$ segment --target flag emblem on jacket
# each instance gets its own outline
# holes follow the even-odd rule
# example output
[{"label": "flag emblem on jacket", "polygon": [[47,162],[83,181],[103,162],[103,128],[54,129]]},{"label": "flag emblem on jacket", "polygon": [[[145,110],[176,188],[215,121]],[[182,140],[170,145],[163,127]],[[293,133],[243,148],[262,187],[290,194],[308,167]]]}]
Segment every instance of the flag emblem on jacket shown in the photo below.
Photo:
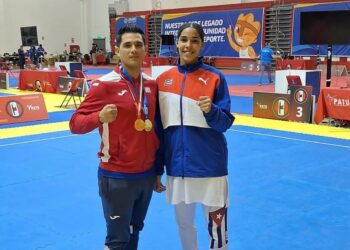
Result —
[{"label": "flag emblem on jacket", "polygon": [[171,79],[166,79],[164,82],[164,86],[169,86],[173,84],[173,80]]},{"label": "flag emblem on jacket", "polygon": [[145,93],[151,93],[151,91],[150,87],[145,87]]}]

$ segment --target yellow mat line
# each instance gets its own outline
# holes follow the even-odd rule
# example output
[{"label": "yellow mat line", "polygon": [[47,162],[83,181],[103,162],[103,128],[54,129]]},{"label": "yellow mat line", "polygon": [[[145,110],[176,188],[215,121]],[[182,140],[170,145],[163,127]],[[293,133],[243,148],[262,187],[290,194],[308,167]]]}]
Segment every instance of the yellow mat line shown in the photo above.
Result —
[{"label": "yellow mat line", "polygon": [[[329,137],[350,140],[350,129],[304,123],[257,118],[247,115],[236,114],[236,120],[234,125],[239,125],[262,128],[305,134]],[[20,136],[33,135],[44,133],[55,132],[69,130],[68,122],[57,122],[59,123],[42,124],[38,125],[17,127],[14,128],[0,129],[0,139],[11,138]],[[43,94],[48,112],[60,111],[67,110],[58,107],[64,98],[64,95],[51,93],[41,93]],[[23,91],[16,89],[10,89],[6,90],[2,89],[1,92],[11,94],[20,95],[38,93],[31,91]]]},{"label": "yellow mat line", "polygon": [[294,122],[288,121],[283,121],[268,119],[258,118],[245,115],[235,115],[236,119],[233,125],[239,125],[269,129],[277,130],[282,131],[299,133],[304,134],[320,136],[336,138],[341,139],[345,139],[350,140],[350,129],[346,128],[334,127],[324,125],[320,125],[305,123]]},{"label": "yellow mat line", "polygon": [[[268,129],[312,135],[328,137],[342,139],[350,140],[350,129],[304,123],[293,122],[287,121],[282,121],[267,119],[257,118],[246,115],[235,115],[236,119],[233,125],[238,125],[261,128]],[[69,125],[67,120],[63,122],[52,123],[46,124],[41,124],[29,126],[16,127],[12,128],[0,129],[0,139],[6,139],[16,137],[40,134],[54,132],[65,131],[69,130]]]},{"label": "yellow mat line", "polygon": [[0,93],[2,93],[17,95],[21,95],[27,94],[31,93],[27,91],[22,91],[18,89],[12,88],[8,89],[2,89],[1,88]]},{"label": "yellow mat line", "polygon": [[55,123],[43,124],[28,126],[16,127],[10,128],[0,129],[0,139],[5,139],[24,136],[34,135],[47,133],[63,131],[69,130],[69,123],[70,122],[67,121],[63,122],[59,122]]}]

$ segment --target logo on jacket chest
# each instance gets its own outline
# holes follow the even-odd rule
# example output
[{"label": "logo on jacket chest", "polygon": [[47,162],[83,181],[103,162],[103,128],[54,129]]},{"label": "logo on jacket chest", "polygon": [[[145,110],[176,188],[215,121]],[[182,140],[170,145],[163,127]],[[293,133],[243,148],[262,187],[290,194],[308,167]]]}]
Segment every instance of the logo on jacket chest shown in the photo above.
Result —
[{"label": "logo on jacket chest", "polygon": [[[150,87],[146,87],[144,88],[145,92],[145,93],[149,94],[153,93],[151,91],[151,88]],[[123,96],[124,94],[128,92],[129,91],[125,89],[123,90],[122,90],[119,92],[118,93],[119,96]]]},{"label": "logo on jacket chest", "polygon": [[173,79],[166,79],[163,84],[165,86],[171,86],[173,83]]},{"label": "logo on jacket chest", "polygon": [[126,90],[123,90],[118,93],[119,96],[122,96],[129,91]]},{"label": "logo on jacket chest", "polygon": [[198,78],[198,79],[202,84],[207,85],[207,83],[209,79],[210,78],[205,78],[205,79],[201,77]]}]

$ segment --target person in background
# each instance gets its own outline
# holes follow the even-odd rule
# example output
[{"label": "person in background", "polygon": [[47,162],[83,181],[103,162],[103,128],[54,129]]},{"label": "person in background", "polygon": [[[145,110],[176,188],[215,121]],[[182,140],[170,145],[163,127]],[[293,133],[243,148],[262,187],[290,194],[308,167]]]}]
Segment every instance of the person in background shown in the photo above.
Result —
[{"label": "person in background", "polygon": [[272,50],[267,42],[265,43],[265,47],[262,48],[260,56],[257,58],[260,59],[260,70],[258,84],[260,87],[262,84],[262,80],[265,69],[267,71],[268,75],[269,84],[273,84],[272,75],[271,77],[272,66],[271,64],[273,59],[278,57],[274,55]]},{"label": "person in background", "polygon": [[[227,250],[228,246],[227,231],[228,227],[227,218],[227,209],[229,205],[228,184],[228,152],[226,139],[223,133],[230,128],[234,120],[234,116],[230,112],[231,103],[227,84],[224,75],[218,70],[211,66],[204,64],[199,56],[201,50],[204,46],[204,30],[198,23],[185,23],[179,29],[176,44],[179,55],[178,65],[160,75],[157,79],[159,94],[159,103],[163,128],[162,146],[163,152],[163,161],[166,167],[167,178],[166,183],[166,196],[167,202],[174,205],[176,218],[183,250],[198,250],[196,227],[194,223],[196,204],[202,204],[207,224],[208,235],[210,243],[209,248]],[[162,167],[157,172],[156,191],[160,192],[165,189],[161,181]]]},{"label": "person in background", "polygon": [[93,43],[92,46],[92,50],[91,48],[90,53],[92,60],[93,65],[96,65],[97,64],[97,60],[96,56],[97,58],[97,53],[99,49],[97,45],[98,44]]},{"label": "person in background", "polygon": [[44,60],[45,49],[42,47],[42,44],[39,44],[39,47],[37,49],[36,54],[37,52],[38,63],[42,63]]},{"label": "person in background", "polygon": [[20,69],[24,69],[25,61],[25,53],[23,49],[23,48],[22,44],[18,50],[19,62]]},{"label": "person in background", "polygon": [[142,63],[146,54],[144,32],[136,26],[125,26],[119,30],[117,37],[117,46],[116,50],[121,60],[121,66],[116,67],[113,71],[94,82],[85,99],[80,106],[72,116],[70,122],[71,132],[77,134],[84,134],[98,128],[101,138],[101,146],[98,155],[100,159],[98,171],[98,178],[99,192],[102,202],[107,231],[105,242],[105,249],[121,249],[136,250],[138,245],[139,233],[143,228],[145,218],[156,180],[154,162],[159,143],[155,130],[156,105],[157,99],[157,87],[154,80],[141,72]]},{"label": "person in background", "polygon": [[29,56],[32,62],[32,64],[37,65],[37,54],[35,46],[31,46],[29,50]]},{"label": "person in background", "polygon": [[295,57],[291,55],[290,52],[288,52],[284,59],[291,60],[295,59],[293,58]]}]

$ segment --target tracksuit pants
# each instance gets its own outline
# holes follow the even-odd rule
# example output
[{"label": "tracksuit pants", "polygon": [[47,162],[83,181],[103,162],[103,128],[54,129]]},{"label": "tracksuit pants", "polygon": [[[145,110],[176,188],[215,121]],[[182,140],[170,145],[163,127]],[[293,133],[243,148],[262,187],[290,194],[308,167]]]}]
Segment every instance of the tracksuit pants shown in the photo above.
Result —
[{"label": "tracksuit pants", "polygon": [[144,221],[152,195],[155,181],[155,176],[153,175],[139,179],[117,179],[101,176],[99,176],[99,192],[102,202],[107,229],[107,233],[105,241],[105,249],[112,250],[136,250],[138,245],[139,233],[142,229],[144,225]]}]

